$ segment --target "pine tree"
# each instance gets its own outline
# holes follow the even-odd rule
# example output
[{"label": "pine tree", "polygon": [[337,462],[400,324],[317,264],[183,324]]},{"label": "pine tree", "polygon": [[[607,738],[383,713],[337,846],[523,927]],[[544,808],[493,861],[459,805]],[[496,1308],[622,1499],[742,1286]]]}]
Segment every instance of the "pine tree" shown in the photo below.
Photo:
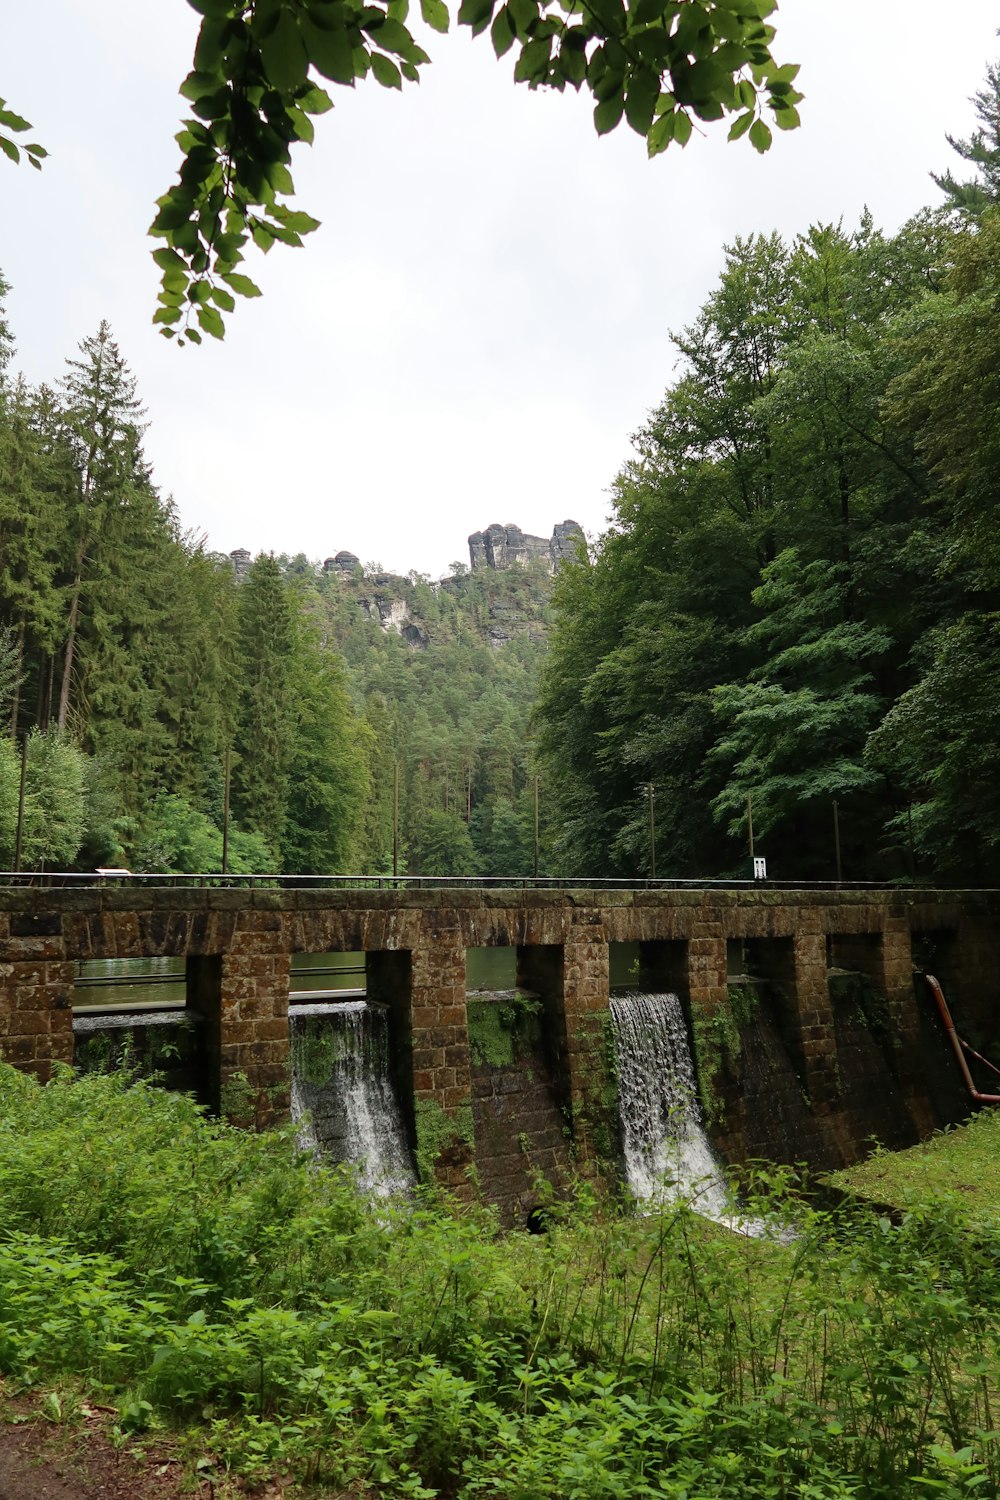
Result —
[{"label": "pine tree", "polygon": [[1000,202],[1000,64],[993,64],[987,67],[986,85],[971,97],[980,125],[967,140],[947,136],[949,144],[963,160],[975,168],[977,179],[963,182],[956,179],[952,172],[948,171],[941,175],[931,174],[936,184],[947,197],[949,206],[965,218],[977,219],[989,205]]}]

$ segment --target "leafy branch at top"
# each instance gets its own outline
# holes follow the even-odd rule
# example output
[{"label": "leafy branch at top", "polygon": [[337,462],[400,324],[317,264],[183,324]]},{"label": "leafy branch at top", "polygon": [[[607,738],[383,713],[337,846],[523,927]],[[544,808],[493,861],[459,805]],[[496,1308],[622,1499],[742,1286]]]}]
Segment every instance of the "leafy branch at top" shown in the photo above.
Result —
[{"label": "leafy branch at top", "polygon": [[[151,234],[164,242],[153,254],[162,276],[155,321],[166,336],[200,343],[203,334],[222,339],[236,296],[257,297],[258,287],[239,269],[250,241],[266,253],[276,241],[298,247],[319,221],[292,207],[291,147],[314,140],[313,118],[333,107],[325,82],[348,87],[371,74],[382,87],[401,89],[430,60],[407,26],[408,0],[188,0],[202,18],[191,71],[180,88],[192,111],[177,138],[183,154],[178,180],[158,201]],[[516,47],[514,79],[531,87],[589,89],[595,100],[594,124],[601,135],[625,121],[646,140],[650,157],[690,139],[695,121],[714,122],[730,117],[729,139],[747,136],[757,151],[767,151],[773,136],[765,114],[782,130],[799,124],[795,66],[779,66],[770,53],[775,29],[766,22],[777,0],[459,0],[458,21],[478,36],[488,30],[498,58]],[[447,32],[451,18],[446,0],[419,0],[422,21],[433,31]],[[18,133],[31,127],[0,103],[0,126]],[[19,148],[0,132],[0,148],[16,162]],[[36,168],[45,153],[39,145],[22,147]]]},{"label": "leafy branch at top", "polygon": [[29,122],[8,108],[5,100],[0,99],[0,151],[15,163],[19,163],[22,150],[31,164],[39,170],[47,152],[40,144],[33,143],[17,145],[6,132],[21,134],[32,128]]}]

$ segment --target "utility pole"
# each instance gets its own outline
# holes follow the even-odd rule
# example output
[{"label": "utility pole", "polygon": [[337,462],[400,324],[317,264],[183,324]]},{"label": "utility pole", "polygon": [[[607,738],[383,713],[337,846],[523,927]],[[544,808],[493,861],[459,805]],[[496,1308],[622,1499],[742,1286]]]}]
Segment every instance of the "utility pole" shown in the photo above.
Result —
[{"label": "utility pole", "polygon": [[228,874],[228,855],[230,812],[231,760],[231,748],[228,744],[225,749],[224,762],[224,797],[223,822],[222,873]]},{"label": "utility pole", "polygon": [[28,746],[28,736],[26,732],[22,740],[17,822],[14,861],[14,872],[20,872],[21,864],[25,802]]},{"label": "utility pole", "polygon": [[533,877],[537,880],[539,873],[539,778],[537,773],[534,778],[533,795]]},{"label": "utility pole", "polygon": [[652,782],[645,784],[648,801],[648,813],[650,856],[650,878],[655,881],[656,877],[655,819],[654,810],[655,786]]},{"label": "utility pole", "polygon": [[398,876],[398,824],[399,802],[399,768],[398,761],[394,761],[393,790],[393,875],[394,881]]},{"label": "utility pole", "polygon": [[833,799],[833,817],[836,867],[836,880],[839,885],[842,880],[841,848],[838,801]]},{"label": "utility pole", "polygon": [[752,800],[752,794],[748,792],[747,800],[748,835],[749,839],[749,853],[752,864],[755,852],[753,825]]}]

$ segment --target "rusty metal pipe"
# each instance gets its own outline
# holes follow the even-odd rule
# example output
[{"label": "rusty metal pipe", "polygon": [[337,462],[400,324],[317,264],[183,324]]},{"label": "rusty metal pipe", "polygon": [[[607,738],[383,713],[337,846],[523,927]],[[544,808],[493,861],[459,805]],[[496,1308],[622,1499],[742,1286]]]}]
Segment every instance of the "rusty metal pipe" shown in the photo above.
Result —
[{"label": "rusty metal pipe", "polygon": [[[979,1103],[1000,1103],[1000,1094],[984,1094],[977,1089],[966,1059],[966,1050],[985,1063],[958,1035],[940,984],[933,975],[926,972],[924,976],[935,1000],[968,1091],[973,1100]],[[992,1064],[986,1063],[992,1072],[1000,1072]]]}]

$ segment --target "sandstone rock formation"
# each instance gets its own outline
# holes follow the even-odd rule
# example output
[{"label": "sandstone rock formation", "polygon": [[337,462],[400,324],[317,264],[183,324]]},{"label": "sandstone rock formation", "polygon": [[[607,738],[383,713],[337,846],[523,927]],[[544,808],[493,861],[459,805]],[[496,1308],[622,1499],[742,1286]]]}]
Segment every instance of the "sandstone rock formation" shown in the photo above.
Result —
[{"label": "sandstone rock formation", "polygon": [[550,572],[554,572],[560,562],[575,556],[578,542],[583,539],[582,528],[574,521],[569,519],[556,525],[550,540],[526,534],[518,526],[511,524],[504,527],[495,522],[482,531],[470,534],[468,541],[472,569],[489,568],[500,570],[526,565],[536,558],[544,562]]}]

